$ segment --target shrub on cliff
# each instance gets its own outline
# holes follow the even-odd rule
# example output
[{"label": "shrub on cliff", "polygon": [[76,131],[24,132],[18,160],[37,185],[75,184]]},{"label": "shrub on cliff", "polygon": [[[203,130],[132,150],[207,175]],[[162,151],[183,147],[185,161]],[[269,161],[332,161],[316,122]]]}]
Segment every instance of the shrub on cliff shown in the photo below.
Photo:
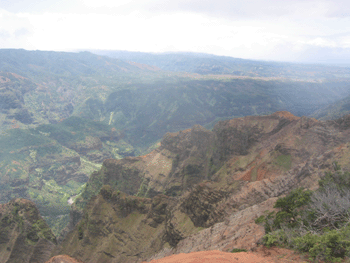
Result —
[{"label": "shrub on cliff", "polygon": [[345,227],[339,230],[333,230],[325,232],[321,235],[317,234],[308,233],[300,237],[294,238],[294,248],[302,252],[308,252],[310,257],[316,260],[326,260],[326,262],[341,262],[342,258],[349,254],[350,250],[350,240],[349,236],[350,232],[350,227]]},{"label": "shrub on cliff", "polygon": [[259,217],[255,222],[258,223],[264,223],[266,233],[268,233],[283,227],[293,228],[301,225],[306,223],[307,216],[305,216],[306,212],[302,209],[310,203],[311,199],[312,191],[308,190],[303,190],[303,188],[293,189],[287,196],[278,199],[273,207],[281,209],[277,213],[271,212],[264,216]]},{"label": "shrub on cliff", "polygon": [[338,164],[334,163],[335,173],[327,173],[319,182],[319,188],[314,192],[300,188],[293,190],[286,196],[278,199],[274,207],[280,209],[277,213],[273,212],[269,212],[262,216],[256,219],[256,223],[264,224],[266,234],[263,238],[263,243],[268,246],[276,245],[285,246],[296,249],[302,252],[308,252],[313,259],[321,259],[330,262],[338,262],[340,259],[350,255],[350,174],[342,172]]},{"label": "shrub on cliff", "polygon": [[101,189],[100,188],[100,193],[103,197],[106,200],[110,200],[112,198],[113,190],[111,186],[109,185],[103,185]]}]

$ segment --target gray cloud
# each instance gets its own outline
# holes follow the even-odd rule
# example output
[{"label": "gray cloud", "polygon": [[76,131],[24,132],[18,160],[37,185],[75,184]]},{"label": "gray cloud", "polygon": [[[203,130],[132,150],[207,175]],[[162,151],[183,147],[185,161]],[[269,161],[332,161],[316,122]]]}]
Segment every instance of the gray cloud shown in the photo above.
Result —
[{"label": "gray cloud", "polygon": [[299,54],[299,57],[297,61],[304,62],[312,63],[333,64],[341,64],[345,65],[350,66],[350,48],[339,48],[323,47],[307,46],[302,53]]},{"label": "gray cloud", "polygon": [[268,60],[281,61],[286,61],[302,63],[332,64],[334,64],[350,66],[350,48],[338,47],[317,46],[309,44],[303,44],[297,49],[295,43],[289,42],[277,45],[273,48],[273,52],[260,55],[260,59]]},{"label": "gray cloud", "polygon": [[203,13],[211,15],[223,16],[233,18],[252,17],[257,15],[260,16],[279,15],[289,13],[288,9],[284,7],[278,6],[276,11],[276,6],[272,6],[262,9],[260,8],[262,0],[235,1],[225,0],[212,1],[208,0],[179,0],[177,1],[159,1],[155,3],[150,4],[150,11],[182,11],[199,13]]},{"label": "gray cloud", "polygon": [[0,39],[7,39],[11,37],[11,33],[5,30],[0,30]]},{"label": "gray cloud", "polygon": [[104,0],[95,3],[93,8],[89,7],[89,4],[79,0],[62,0],[58,1],[54,0],[0,0],[0,7],[12,13],[25,12],[29,13],[58,12],[65,13],[69,12],[74,13],[100,13],[116,14],[129,13],[135,11],[160,12],[164,13],[169,12],[183,12],[200,13],[212,16],[223,17],[235,20],[238,19],[245,19],[276,18],[286,16],[312,16],[319,12],[324,12],[324,16],[341,18],[350,17],[350,1],[346,0],[286,0],[282,1],[270,0],[136,0],[124,1],[119,6],[118,2],[111,4],[114,1]]},{"label": "gray cloud", "polygon": [[[28,29],[24,28],[20,28],[12,32],[7,30],[2,29],[2,31],[0,28],[0,48],[23,48],[23,44],[27,42],[27,37],[32,34],[31,33]],[[26,46],[27,49],[30,46]]]},{"label": "gray cloud", "polygon": [[0,0],[0,8],[4,9],[12,13],[32,13],[55,12],[68,12],[76,8],[80,9],[80,4],[75,0],[62,0],[58,1],[54,0],[49,0],[45,1],[41,0]]},{"label": "gray cloud", "polygon": [[233,19],[240,19],[244,18],[248,19],[267,18],[274,18],[284,16],[298,16],[298,14],[311,16],[323,11],[325,16],[334,17],[350,17],[350,2],[345,0],[286,0],[282,1],[252,0],[215,0],[177,0],[173,1],[169,0],[160,0],[158,1],[150,1],[146,6],[149,11],[167,12],[182,11],[199,13],[203,13],[209,15],[221,16]]},{"label": "gray cloud", "polygon": [[14,36],[17,38],[29,35],[32,33],[26,28],[19,28],[21,29],[17,29],[14,33]]},{"label": "gray cloud", "polygon": [[329,1],[331,4],[327,14],[328,17],[332,17],[343,18],[350,17],[350,2],[347,0],[339,0],[335,1]]},{"label": "gray cloud", "polygon": [[[132,50],[147,51],[191,50],[247,58],[291,61],[340,63],[350,61],[350,33],[346,27],[350,20],[350,1],[340,0],[286,0],[282,1],[272,0],[120,0],[45,0],[0,0],[0,10],[3,14],[0,26],[0,47],[30,47],[62,50],[67,47],[84,48],[85,43],[89,43],[89,48],[103,48],[104,43],[114,43],[112,48],[119,49],[131,48]],[[109,27],[118,30],[118,38],[105,33]],[[99,35],[98,42],[90,37],[95,34]],[[165,37],[159,34],[161,30],[169,35]],[[136,41],[143,36],[147,41]],[[80,37],[76,38],[75,32],[79,32]]]}]

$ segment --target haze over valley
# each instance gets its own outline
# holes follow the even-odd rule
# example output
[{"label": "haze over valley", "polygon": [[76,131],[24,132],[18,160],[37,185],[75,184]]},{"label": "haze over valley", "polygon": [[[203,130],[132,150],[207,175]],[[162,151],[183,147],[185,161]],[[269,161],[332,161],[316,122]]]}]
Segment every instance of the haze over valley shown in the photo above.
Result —
[{"label": "haze over valley", "polygon": [[[73,258],[86,263],[148,262],[176,254],[212,250],[231,252],[249,251],[258,257],[268,247],[277,245],[307,253],[313,259],[327,262],[350,256],[350,243],[348,221],[350,155],[350,35],[346,28],[349,23],[350,5],[343,1],[286,1],[282,4],[265,0],[239,1],[148,1],[70,1],[59,3],[21,0],[0,2],[0,262],[55,262],[60,259],[75,262]],[[343,249],[336,250],[327,235],[334,235]],[[286,253],[286,261],[304,262]],[[54,259],[59,255],[69,256]]]},{"label": "haze over valley", "polygon": [[313,116],[322,113],[324,118],[339,117],[349,112],[345,106],[335,110],[327,110],[334,105],[342,105],[350,93],[349,85],[350,69],[341,67],[254,61],[194,53],[154,54],[127,52],[104,52],[106,56],[97,55],[86,51],[75,53],[4,49],[0,51],[1,89],[1,202],[5,203],[17,197],[33,200],[56,235],[59,235],[69,220],[70,206],[83,190],[91,174],[100,169],[104,160],[112,158],[117,159],[145,154],[158,147],[160,139],[168,132],[177,132],[199,124],[210,129],[221,120],[253,115],[267,115],[277,111],[288,111],[297,116]]}]

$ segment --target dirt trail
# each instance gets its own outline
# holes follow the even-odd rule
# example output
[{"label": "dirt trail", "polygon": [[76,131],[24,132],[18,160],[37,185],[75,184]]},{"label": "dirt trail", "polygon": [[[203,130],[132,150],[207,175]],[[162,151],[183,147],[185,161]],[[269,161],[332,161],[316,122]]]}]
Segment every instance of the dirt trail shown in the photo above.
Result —
[{"label": "dirt trail", "polygon": [[148,263],[215,263],[285,263],[296,262],[301,263],[312,262],[305,259],[306,257],[296,253],[290,250],[281,248],[272,248],[268,249],[265,247],[260,247],[254,252],[244,252],[234,253],[224,252],[216,250],[195,252],[186,254],[184,253],[174,255],[160,259],[151,261]]},{"label": "dirt trail", "polygon": [[66,255],[59,255],[57,256],[56,256],[52,258],[48,261],[45,263],[85,263],[79,260],[77,260]]}]

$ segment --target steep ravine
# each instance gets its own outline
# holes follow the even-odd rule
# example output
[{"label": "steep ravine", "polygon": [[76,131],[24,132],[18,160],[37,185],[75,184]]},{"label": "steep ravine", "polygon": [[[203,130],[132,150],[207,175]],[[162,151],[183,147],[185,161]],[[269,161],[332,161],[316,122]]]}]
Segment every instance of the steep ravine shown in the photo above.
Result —
[{"label": "steep ravine", "polygon": [[188,130],[166,134],[161,142],[161,146],[147,155],[138,157],[129,157],[119,160],[110,159],[105,160],[101,170],[92,174],[84,190],[72,206],[70,223],[65,231],[66,235],[52,251],[51,256],[66,254],[85,263],[101,262],[110,263],[151,261],[175,254],[209,250],[230,251],[235,248],[254,250],[264,234],[264,227],[255,224],[254,220],[268,210],[272,210],[277,198],[300,186],[312,189],[317,188],[317,181],[325,172],[332,169],[334,160],[338,162],[345,170],[349,170],[350,142],[350,115],[335,121],[322,122],[311,118],[297,117],[287,112],[277,112],[271,115],[258,117],[252,116],[219,122],[211,132],[198,125]]},{"label": "steep ravine", "polygon": [[312,189],[316,189],[318,179],[327,171],[331,169],[333,161],[338,161],[344,169],[349,169],[348,157],[350,153],[349,135],[350,116],[331,122],[321,122],[311,118],[296,117],[287,112],[278,112],[268,116],[248,117],[219,122],[211,132],[198,125],[188,130],[165,135],[159,148],[147,155],[139,157],[130,157],[120,160],[109,159],[105,161],[100,171],[93,174],[85,190],[75,203],[76,211],[83,209],[82,219],[55,250],[54,254],[67,254],[88,263],[97,262],[135,262],[160,258],[178,253],[217,249],[223,251],[229,251],[235,248],[253,249],[264,234],[264,229],[253,221],[266,210],[271,210],[278,196],[288,193],[291,189],[302,186]]}]

